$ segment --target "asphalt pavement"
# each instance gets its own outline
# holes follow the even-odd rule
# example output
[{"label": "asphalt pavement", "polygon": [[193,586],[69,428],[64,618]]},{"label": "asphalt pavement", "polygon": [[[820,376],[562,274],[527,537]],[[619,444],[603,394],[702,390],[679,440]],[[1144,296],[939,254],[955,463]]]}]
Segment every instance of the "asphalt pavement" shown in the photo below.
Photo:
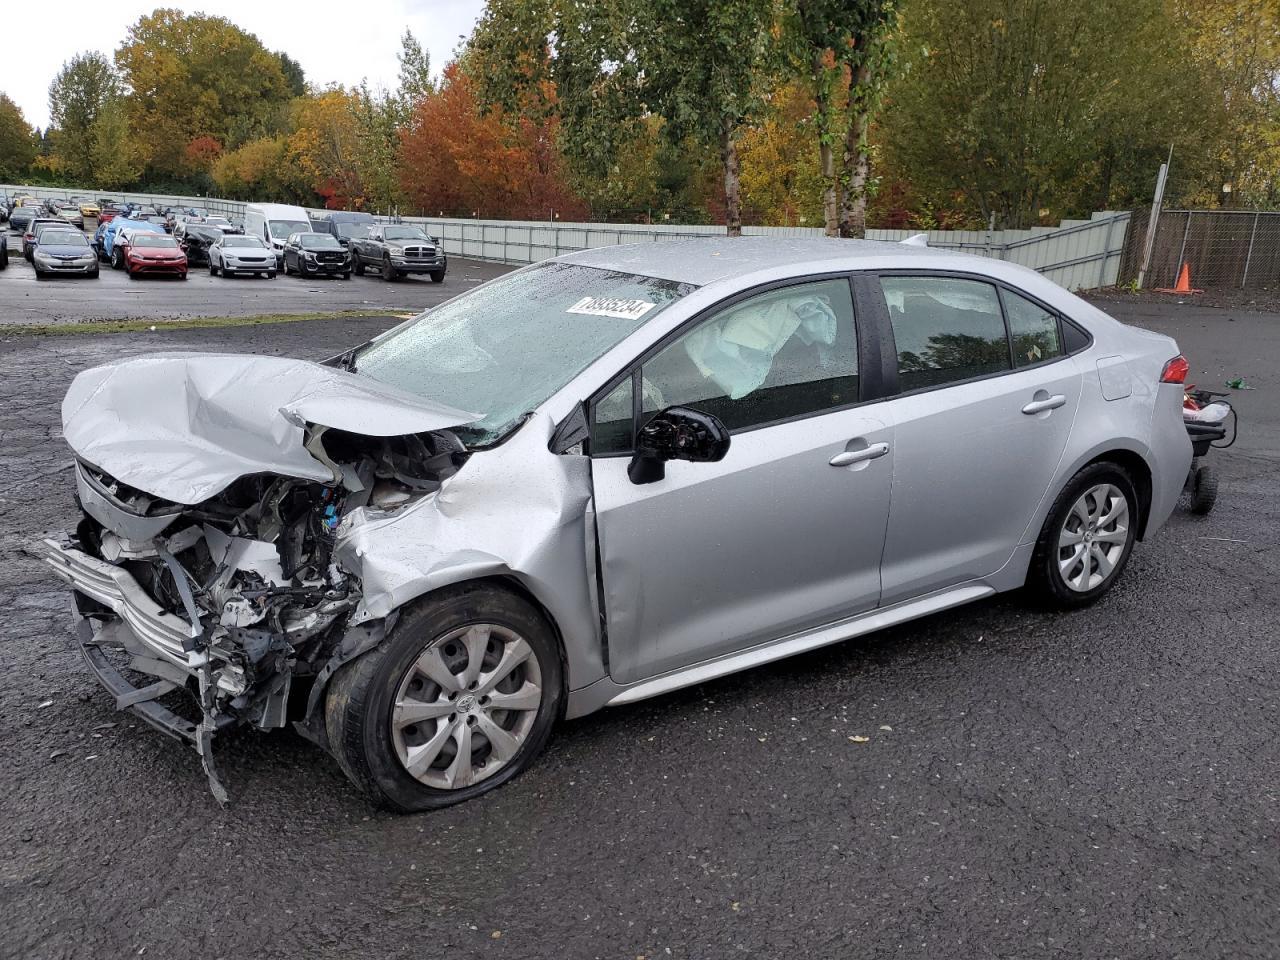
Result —
[{"label": "asphalt pavement", "polygon": [[[146,957],[841,958],[900,957],[1273,958],[1280,954],[1280,679],[1276,616],[1279,598],[1280,316],[1118,300],[1106,309],[1177,336],[1204,386],[1242,375],[1255,390],[1237,393],[1243,432],[1234,448],[1212,454],[1223,474],[1219,507],[1205,519],[1182,512],[1136,551],[1121,583],[1097,606],[1067,615],[1043,613],[1013,594],[718,681],[564,724],[535,768],[481,800],[423,816],[395,816],[369,808],[326,757],[292,733],[237,735],[220,744],[218,757],[234,803],[221,810],[209,794],[194,752],[114,710],[71,649],[65,593],[21,548],[36,535],[74,521],[68,453],[59,436],[58,403],[75,372],[109,358],[156,349],[237,350],[321,358],[392,323],[389,317],[213,329],[0,339],[0,942],[0,957]],[[0,307],[22,284],[0,276]],[[325,285],[354,290],[375,280]]]},{"label": "asphalt pavement", "polygon": [[37,282],[33,268],[21,255],[21,234],[8,233],[9,268],[0,272],[0,327],[6,324],[37,325],[124,319],[170,320],[212,316],[227,317],[348,311],[387,312],[418,312],[512,269],[506,265],[451,257],[444,282],[435,285],[427,276],[409,276],[389,283],[373,272],[349,280],[278,275],[272,280],[256,277],[211,277],[206,266],[192,267],[185,281],[166,277],[131,278],[103,263],[98,278],[59,277]]}]

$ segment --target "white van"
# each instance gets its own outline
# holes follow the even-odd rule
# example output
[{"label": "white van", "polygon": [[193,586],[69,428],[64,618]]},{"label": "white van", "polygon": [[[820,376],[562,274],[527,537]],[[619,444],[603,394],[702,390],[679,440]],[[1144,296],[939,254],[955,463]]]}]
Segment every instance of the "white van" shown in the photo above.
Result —
[{"label": "white van", "polygon": [[298,206],[283,204],[247,204],[244,217],[244,234],[258,237],[274,249],[278,262],[283,262],[283,248],[290,234],[301,232],[313,232],[312,224],[305,209]]}]

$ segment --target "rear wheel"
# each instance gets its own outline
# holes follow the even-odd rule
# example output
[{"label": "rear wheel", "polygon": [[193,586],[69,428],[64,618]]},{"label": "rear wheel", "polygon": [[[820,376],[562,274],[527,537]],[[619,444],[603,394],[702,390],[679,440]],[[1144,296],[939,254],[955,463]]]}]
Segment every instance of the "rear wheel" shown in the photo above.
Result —
[{"label": "rear wheel", "polygon": [[1188,483],[1190,495],[1190,510],[1197,515],[1207,515],[1215,505],[1218,492],[1218,478],[1216,472],[1207,464],[1198,459],[1193,464],[1191,475]]},{"label": "rear wheel", "polygon": [[1115,584],[1127,562],[1135,540],[1140,508],[1130,476],[1116,464],[1103,462],[1086,466],[1073,477],[1054,502],[1037,541],[1028,578],[1030,585],[1050,604],[1064,608],[1084,606],[1097,600]]},{"label": "rear wheel", "polygon": [[446,589],[406,609],[395,627],[377,648],[337,671],[326,693],[326,730],[331,751],[348,777],[374,800],[402,811],[433,809],[470,799],[505,783],[529,766],[545,745],[561,712],[563,672],[554,633],[539,611],[520,596],[498,587],[471,585]]}]

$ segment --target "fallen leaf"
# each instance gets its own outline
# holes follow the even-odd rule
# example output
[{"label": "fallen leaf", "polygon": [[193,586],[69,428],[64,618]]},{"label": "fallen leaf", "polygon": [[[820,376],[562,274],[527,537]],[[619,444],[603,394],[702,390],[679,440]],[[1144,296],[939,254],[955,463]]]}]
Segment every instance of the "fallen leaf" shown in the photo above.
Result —
[{"label": "fallen leaf", "polygon": [[491,934],[491,938],[496,940],[502,938],[502,932],[499,930],[494,930]]},{"label": "fallen leaf", "polygon": [[883,731],[891,732],[893,728],[888,725],[882,725],[878,728]]},{"label": "fallen leaf", "polygon": [[38,705],[38,709],[43,709],[52,706],[54,702],[53,700],[48,700],[43,702]]},{"label": "fallen leaf", "polygon": [[870,738],[865,736],[858,735],[848,736],[849,740],[856,743],[864,743],[869,742]]}]

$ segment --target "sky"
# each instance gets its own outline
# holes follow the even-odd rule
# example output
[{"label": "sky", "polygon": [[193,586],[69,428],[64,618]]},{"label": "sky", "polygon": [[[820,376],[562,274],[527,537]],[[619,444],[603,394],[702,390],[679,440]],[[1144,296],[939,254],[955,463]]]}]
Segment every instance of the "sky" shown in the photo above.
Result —
[{"label": "sky", "polygon": [[0,1],[4,7],[5,65],[0,74],[0,90],[17,102],[28,122],[43,129],[49,122],[48,87],[61,65],[77,53],[97,49],[109,58],[123,40],[128,27],[159,6],[223,16],[259,38],[268,49],[285,52],[301,63],[309,83],[353,85],[367,78],[371,87],[393,88],[397,85],[399,40],[407,26],[430,53],[433,71],[438,75],[463,37],[469,35],[484,6],[484,0],[304,0],[298,5],[273,0],[206,0],[199,2],[179,0],[61,0],[52,8],[41,2]]}]

